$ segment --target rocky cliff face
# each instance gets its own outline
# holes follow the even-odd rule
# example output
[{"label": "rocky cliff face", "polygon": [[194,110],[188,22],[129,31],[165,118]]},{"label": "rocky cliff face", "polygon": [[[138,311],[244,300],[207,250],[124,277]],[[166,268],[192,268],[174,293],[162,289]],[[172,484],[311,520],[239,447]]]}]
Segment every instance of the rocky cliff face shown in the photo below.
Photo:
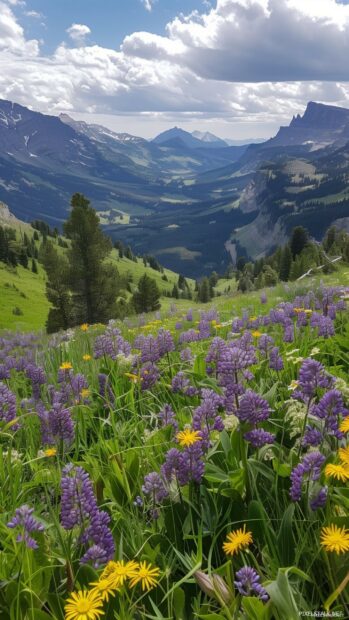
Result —
[{"label": "rocky cliff face", "polygon": [[19,223],[19,221],[10,211],[7,205],[4,203],[0,201],[0,224],[10,225],[15,223]]}]

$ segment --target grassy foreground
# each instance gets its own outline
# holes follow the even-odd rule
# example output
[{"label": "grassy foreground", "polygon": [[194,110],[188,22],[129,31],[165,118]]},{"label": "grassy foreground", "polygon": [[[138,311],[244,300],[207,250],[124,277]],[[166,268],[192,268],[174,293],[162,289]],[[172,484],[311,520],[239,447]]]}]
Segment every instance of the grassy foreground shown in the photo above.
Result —
[{"label": "grassy foreground", "polygon": [[321,283],[318,277],[299,286],[279,286],[260,300],[260,292],[233,298],[219,297],[211,307],[188,309],[189,302],[172,304],[154,316],[136,317],[104,326],[83,326],[49,338],[40,334],[5,332],[0,340],[0,534],[0,617],[6,620],[132,620],[137,619],[206,620],[297,620],[299,613],[320,611],[348,618],[349,544],[349,449],[346,436],[349,431],[349,355],[348,272],[344,269]]}]

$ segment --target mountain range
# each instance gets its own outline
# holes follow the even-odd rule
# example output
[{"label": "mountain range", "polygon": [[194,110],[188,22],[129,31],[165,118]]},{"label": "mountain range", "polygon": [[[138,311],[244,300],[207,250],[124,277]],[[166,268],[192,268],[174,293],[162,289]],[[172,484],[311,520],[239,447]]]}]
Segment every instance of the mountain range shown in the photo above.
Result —
[{"label": "mountain range", "polygon": [[55,116],[44,115],[9,101],[0,100],[0,200],[8,204],[15,215],[23,220],[43,219],[58,227],[67,216],[71,194],[78,191],[88,196],[99,213],[101,222],[111,236],[131,244],[135,252],[155,254],[163,264],[186,275],[196,277],[215,269],[220,271],[239,254],[255,258],[270,251],[285,239],[294,225],[306,224],[314,238],[320,238],[327,226],[334,222],[346,227],[349,216],[349,194],[346,189],[349,177],[349,110],[312,102],[308,104],[303,116],[297,115],[271,139],[261,143],[232,145],[208,132],[188,132],[176,127],[162,133],[151,141],[125,133],[116,133],[99,125],[76,121],[67,115]]}]

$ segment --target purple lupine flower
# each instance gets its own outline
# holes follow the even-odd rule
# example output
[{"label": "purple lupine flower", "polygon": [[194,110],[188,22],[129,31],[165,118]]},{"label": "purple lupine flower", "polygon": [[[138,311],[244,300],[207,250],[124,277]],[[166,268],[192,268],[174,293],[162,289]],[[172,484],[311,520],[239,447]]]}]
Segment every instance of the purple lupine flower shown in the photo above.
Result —
[{"label": "purple lupine flower", "polygon": [[168,495],[168,491],[165,485],[162,477],[156,472],[151,472],[145,476],[143,485],[142,490],[144,494],[150,496],[153,504],[160,504]]},{"label": "purple lupine flower", "polygon": [[320,430],[309,425],[306,428],[303,438],[302,442],[304,446],[318,446],[321,442],[323,438],[323,434]]},{"label": "purple lupine flower", "polygon": [[114,540],[110,528],[109,530],[110,517],[106,512],[97,510],[91,516],[89,525],[81,537],[81,542],[85,542],[92,545],[81,559],[80,561],[82,564],[91,562],[94,567],[97,568],[102,565],[105,564],[113,558],[115,550]]},{"label": "purple lupine flower", "polygon": [[165,479],[170,483],[174,478],[180,486],[184,486],[191,481],[198,483],[200,483],[204,474],[203,449],[200,441],[182,451],[175,448],[170,449],[166,455],[164,464],[162,465],[161,472]]},{"label": "purple lupine flower", "polygon": [[48,412],[44,406],[40,401],[37,405],[37,412],[41,423],[42,443],[50,445],[63,443],[68,446],[73,443],[75,435],[75,424],[72,419],[70,410],[61,403],[59,402],[54,403]]},{"label": "purple lupine flower", "polygon": [[214,337],[212,341],[207,354],[205,360],[207,364],[217,364],[222,354],[227,348],[227,343],[222,338],[218,337]]},{"label": "purple lupine flower", "polygon": [[292,343],[294,340],[295,335],[294,330],[294,326],[292,322],[290,322],[284,326],[284,333],[283,338],[284,342],[288,343]]},{"label": "purple lupine flower", "polygon": [[94,494],[91,481],[87,472],[84,471],[82,467],[75,466],[68,464],[63,470],[63,474],[61,482],[61,522],[65,530],[72,530],[76,525],[83,526],[90,517],[98,511],[97,504]]},{"label": "purple lupine flower", "polygon": [[246,422],[255,425],[269,418],[270,414],[270,409],[267,401],[254,391],[248,390],[241,398],[239,408],[236,413],[237,416],[241,422]]},{"label": "purple lupine flower", "polygon": [[270,352],[269,365],[270,369],[277,371],[281,371],[283,369],[284,365],[282,357],[280,355],[279,348],[277,347],[273,347]]},{"label": "purple lupine flower", "polygon": [[29,507],[28,505],[22,505],[20,508],[16,509],[14,517],[8,522],[7,527],[12,529],[19,528],[19,533],[16,538],[17,542],[24,542],[27,547],[33,549],[37,549],[38,545],[35,539],[30,535],[36,532],[42,531],[45,529],[43,524],[37,520],[35,516],[33,516],[34,509]]},{"label": "purple lupine flower", "polygon": [[325,316],[317,313],[313,313],[312,317],[310,322],[311,326],[317,328],[319,337],[327,338],[333,336],[335,332],[334,324],[332,320],[329,316]]},{"label": "purple lupine flower", "polygon": [[204,474],[205,465],[203,459],[203,450],[202,441],[200,441],[186,448],[182,453],[182,459],[181,463],[182,471],[184,476],[187,480],[187,482],[193,481],[200,485]]},{"label": "purple lupine flower", "polygon": [[186,320],[189,322],[193,321],[193,310],[190,308],[187,312],[186,316]]},{"label": "purple lupine flower", "polygon": [[315,511],[321,508],[323,508],[326,504],[328,493],[328,486],[327,488],[326,486],[321,488],[319,492],[315,495],[313,497],[310,502],[310,507],[312,511]]},{"label": "purple lupine flower", "polygon": [[195,342],[199,340],[200,336],[199,332],[193,329],[189,329],[189,330],[182,332],[179,337],[179,344]]},{"label": "purple lupine flower", "polygon": [[171,386],[174,393],[178,393],[181,392],[187,396],[191,397],[197,395],[199,390],[190,384],[190,381],[183,371],[180,371],[173,377]]},{"label": "purple lupine flower", "polygon": [[175,414],[172,408],[169,404],[165,404],[163,408],[160,411],[158,415],[161,427],[172,426],[173,429],[176,433],[178,429],[178,423],[177,423]]},{"label": "purple lupine flower", "polygon": [[265,292],[263,291],[260,296],[260,300],[261,304],[266,304],[267,302],[267,296]]},{"label": "purple lupine flower", "polygon": [[191,362],[193,359],[193,355],[190,348],[188,347],[187,347],[180,352],[180,357],[181,361],[186,362]]},{"label": "purple lupine flower", "polygon": [[81,563],[92,562],[96,568],[112,559],[115,549],[113,538],[108,526],[110,521],[109,515],[103,511],[99,511],[89,475],[80,467],[69,464],[63,469],[61,484],[61,522],[64,529],[71,530],[78,525],[81,531],[79,543],[91,545],[80,561]]},{"label": "purple lupine flower", "polygon": [[324,430],[340,439],[344,436],[339,430],[339,416],[346,417],[349,413],[344,404],[342,395],[340,391],[335,389],[332,389],[325,393],[317,404],[311,408],[311,414],[324,421]]},{"label": "purple lupine flower", "polygon": [[262,334],[262,335],[259,339],[258,344],[258,348],[265,357],[267,357],[270,349],[274,344],[274,339],[270,336],[266,334]]},{"label": "purple lupine flower", "polygon": [[72,392],[76,400],[81,400],[81,393],[83,389],[87,389],[88,388],[88,384],[86,379],[84,375],[80,373],[76,373],[78,374],[73,374],[71,377],[71,386]]},{"label": "purple lupine flower", "polygon": [[306,401],[313,398],[318,388],[323,388],[328,389],[332,387],[334,383],[334,378],[328,373],[320,362],[311,358],[307,358],[303,362],[299,372],[298,388],[293,393],[293,398],[300,398]]},{"label": "purple lupine flower", "polygon": [[33,396],[36,400],[40,398],[40,392],[41,386],[46,383],[47,379],[44,369],[32,363],[28,363],[25,368],[25,374],[32,384],[32,388]]},{"label": "purple lupine flower", "polygon": [[302,488],[304,478],[307,474],[308,480],[315,481],[319,479],[321,472],[321,468],[326,458],[318,451],[308,453],[304,456],[303,461],[296,466],[291,473],[291,481],[290,496],[293,502],[301,500]]},{"label": "purple lupine flower", "polygon": [[236,572],[236,579],[234,583],[239,592],[243,596],[256,596],[265,603],[269,598],[267,592],[260,582],[260,577],[255,569],[245,566]]},{"label": "purple lupine flower", "polygon": [[109,357],[113,360],[116,360],[118,355],[122,354],[126,356],[130,355],[131,351],[131,344],[123,338],[119,329],[111,326],[108,326],[104,334],[96,338],[94,345],[94,355],[97,359],[104,356]]},{"label": "purple lupine flower", "polygon": [[[16,396],[4,383],[0,383],[0,420],[8,424],[14,421],[16,417]],[[10,427],[15,431],[19,428],[19,424],[17,422],[14,424]]]},{"label": "purple lupine flower", "polygon": [[1,363],[0,366],[0,381],[10,379],[10,369],[5,363]]},{"label": "purple lupine flower", "polygon": [[255,448],[259,448],[263,446],[268,444],[272,444],[275,440],[275,435],[272,434],[264,430],[259,428],[260,429],[254,429],[244,434],[244,439],[250,443]]},{"label": "purple lupine flower", "polygon": [[[165,479],[170,483],[174,477],[177,481],[180,485],[182,480],[181,476],[182,474],[182,469],[181,465],[182,461],[182,452],[176,448],[171,448],[166,454],[165,461],[161,468],[161,472]],[[186,481],[183,483],[186,484]]]},{"label": "purple lupine flower", "polygon": [[161,357],[175,350],[175,344],[172,335],[169,331],[162,328],[159,331],[156,339],[159,352]]},{"label": "purple lupine flower", "polygon": [[212,390],[210,389],[203,389],[201,393],[202,399],[202,403],[193,411],[193,429],[204,433],[203,438],[202,447],[207,450],[209,446],[209,435],[211,431],[218,431],[220,432],[224,430],[224,424],[222,418],[218,413],[218,409],[224,407],[224,398]]},{"label": "purple lupine flower", "polygon": [[161,356],[160,352],[157,338],[151,335],[147,336],[141,335],[135,339],[134,347],[140,350],[140,360],[143,364],[149,362],[154,363],[160,360]]},{"label": "purple lupine flower", "polygon": [[157,366],[151,362],[146,362],[140,369],[139,374],[141,382],[141,390],[144,391],[149,389],[156,384],[160,377],[160,372]]},{"label": "purple lupine flower", "polygon": [[181,321],[177,321],[179,322],[176,322],[175,327],[175,329],[179,331],[180,330],[182,329],[182,325],[183,326]]},{"label": "purple lupine flower", "polygon": [[99,389],[99,393],[102,398],[106,401],[107,401],[112,405],[116,404],[115,403],[115,397],[112,389],[110,385],[110,381],[108,376],[104,373],[100,373],[98,376]]}]

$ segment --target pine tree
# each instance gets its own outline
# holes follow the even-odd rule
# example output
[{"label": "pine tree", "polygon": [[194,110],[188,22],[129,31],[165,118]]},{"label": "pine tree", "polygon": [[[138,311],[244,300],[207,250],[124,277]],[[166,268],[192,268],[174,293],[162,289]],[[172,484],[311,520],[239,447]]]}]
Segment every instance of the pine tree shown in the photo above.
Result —
[{"label": "pine tree", "polygon": [[138,285],[138,289],[134,294],[132,300],[134,308],[137,313],[149,312],[154,311],[160,309],[161,305],[159,300],[160,296],[160,292],[158,288],[155,280],[151,278],[145,273],[140,279]]},{"label": "pine tree", "polygon": [[31,264],[31,271],[36,274],[38,273],[37,263],[36,263],[35,259],[32,259]]},{"label": "pine tree", "polygon": [[70,266],[68,280],[69,287],[72,293],[72,311],[76,324],[85,322],[90,323],[105,322],[116,315],[116,301],[119,291],[119,275],[117,269],[112,265],[105,262],[112,249],[112,243],[102,232],[96,211],[90,205],[90,201],[84,196],[78,193],[73,195],[71,202],[72,210],[69,218],[64,225],[64,229],[67,236],[71,241],[71,246],[68,250],[68,260]]},{"label": "pine tree", "polygon": [[179,299],[179,289],[177,285],[175,283],[172,290],[172,294],[171,294],[173,298],[178,299]]},{"label": "pine tree", "polygon": [[46,295],[52,306],[49,311],[46,326],[48,333],[52,333],[62,329],[66,329],[73,324],[72,315],[72,308],[71,297],[68,286],[70,268],[67,260],[65,256],[59,255],[51,242],[47,242],[41,246],[40,257],[47,275],[46,288]]},{"label": "pine tree", "polygon": [[298,226],[293,229],[290,242],[290,248],[292,253],[293,259],[300,254],[307,244],[309,240],[309,235],[307,230],[303,226]]},{"label": "pine tree", "polygon": [[182,274],[179,274],[178,279],[178,289],[183,290],[183,291],[188,288],[188,286],[187,282],[185,278]]},{"label": "pine tree", "polygon": [[210,290],[210,286],[209,281],[207,277],[204,277],[200,283],[199,282],[198,295],[198,301],[202,303],[206,303],[211,300]]},{"label": "pine tree", "polygon": [[279,276],[281,280],[285,282],[289,280],[290,273],[292,262],[292,253],[289,245],[287,244],[283,249],[281,256],[280,263]]},{"label": "pine tree", "polygon": [[24,268],[28,268],[28,256],[26,250],[23,248],[22,248],[19,255],[19,259],[18,259],[20,266],[21,264]]}]

